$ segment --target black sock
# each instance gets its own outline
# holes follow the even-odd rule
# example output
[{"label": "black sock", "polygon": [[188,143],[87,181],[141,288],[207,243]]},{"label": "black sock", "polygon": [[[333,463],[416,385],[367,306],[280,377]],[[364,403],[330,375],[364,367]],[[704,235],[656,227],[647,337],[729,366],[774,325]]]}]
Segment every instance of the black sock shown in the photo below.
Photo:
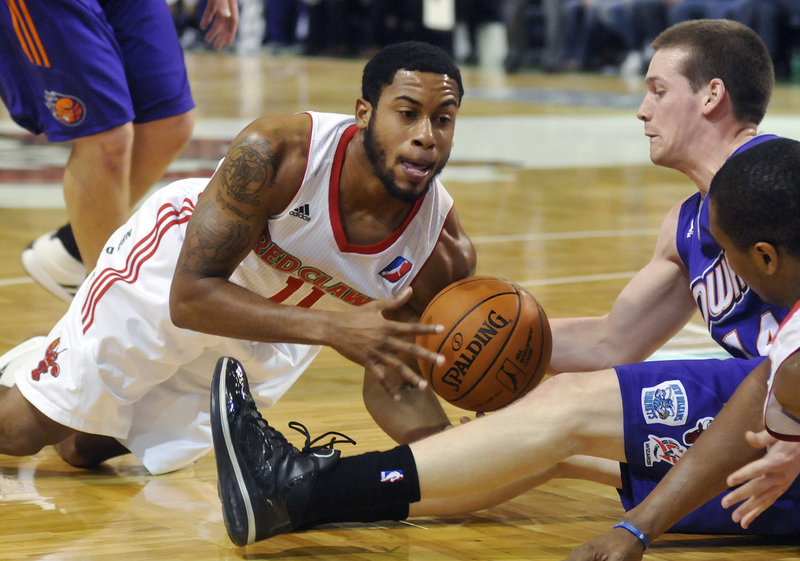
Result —
[{"label": "black sock", "polygon": [[55,235],[62,243],[70,255],[82,263],[82,259],[76,243],[72,229],[70,224],[66,224],[57,230]]},{"label": "black sock", "polygon": [[409,446],[404,445],[385,452],[372,452],[351,457],[341,458],[333,470],[319,476],[314,485],[304,512],[293,514],[292,519],[296,527],[304,527],[333,522],[366,522],[384,520],[400,520],[408,517],[408,504],[420,500],[419,482],[415,462]]}]

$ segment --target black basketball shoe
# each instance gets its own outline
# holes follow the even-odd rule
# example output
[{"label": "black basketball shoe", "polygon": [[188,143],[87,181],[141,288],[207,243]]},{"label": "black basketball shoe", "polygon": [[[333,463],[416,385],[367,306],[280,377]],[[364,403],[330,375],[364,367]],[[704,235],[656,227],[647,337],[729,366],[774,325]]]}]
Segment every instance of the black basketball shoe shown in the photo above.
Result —
[{"label": "black basketball shoe", "polygon": [[[282,434],[268,425],[258,411],[250,393],[245,372],[241,364],[233,358],[224,357],[219,359],[214,371],[211,395],[211,422],[218,474],[218,492],[221,500],[225,525],[230,539],[239,547],[277,534],[290,532],[302,527],[302,519],[313,482],[319,474],[330,470],[337,464],[340,452],[332,448],[333,444],[341,442],[356,443],[351,439],[339,433],[329,432],[311,441],[306,427],[293,421],[289,426],[303,433],[307,438],[302,452],[288,443]],[[314,443],[330,435],[334,435],[328,443],[314,447]],[[335,436],[341,436],[346,440],[336,440]]]}]

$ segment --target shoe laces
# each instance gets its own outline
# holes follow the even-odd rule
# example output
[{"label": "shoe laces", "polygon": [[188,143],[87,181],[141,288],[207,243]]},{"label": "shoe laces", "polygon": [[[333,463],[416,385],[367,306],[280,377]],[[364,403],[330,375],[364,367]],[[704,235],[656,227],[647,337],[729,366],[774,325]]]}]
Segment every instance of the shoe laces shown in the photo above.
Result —
[{"label": "shoe laces", "polygon": [[[305,438],[305,443],[300,453],[312,453],[316,451],[327,449],[333,449],[335,444],[350,444],[355,445],[356,441],[350,437],[342,433],[335,431],[328,431],[312,440],[309,431],[305,425],[296,421],[292,421],[288,423],[289,428],[301,433]],[[316,443],[328,437],[331,437],[329,442],[318,444]]]}]

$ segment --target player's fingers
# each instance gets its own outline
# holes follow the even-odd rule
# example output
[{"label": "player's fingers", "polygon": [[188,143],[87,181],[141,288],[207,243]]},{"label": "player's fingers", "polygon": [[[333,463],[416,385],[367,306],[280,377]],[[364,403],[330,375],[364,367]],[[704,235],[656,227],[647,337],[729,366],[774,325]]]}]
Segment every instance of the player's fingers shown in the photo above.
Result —
[{"label": "player's fingers", "polygon": [[732,490],[722,498],[721,504],[725,508],[729,508],[736,504],[746,500],[758,492],[759,486],[762,482],[764,478],[759,478],[747,481],[746,483]]},{"label": "player's fingers", "polygon": [[752,522],[771,505],[772,505],[779,495],[779,493],[772,493],[767,496],[763,496],[750,507],[742,517],[739,525],[744,529],[748,529]]},{"label": "player's fingers", "polygon": [[365,363],[365,368],[368,374],[378,379],[381,386],[395,401],[399,401],[402,398],[399,386],[391,381],[389,376],[387,376],[385,365],[376,360],[367,360]]},{"label": "player's fingers", "polygon": [[772,489],[768,489],[767,491],[754,495],[736,509],[732,515],[732,520],[739,523],[743,529],[747,529],[752,522],[773,503],[780,493]]},{"label": "player's fingers", "polygon": [[416,335],[421,335],[442,333],[444,330],[444,326],[440,324],[432,324],[405,322],[391,321],[390,329],[394,335],[401,337],[406,337]]},{"label": "player's fingers", "polygon": [[222,46],[220,43],[219,28],[215,22],[205,34],[204,39],[207,43],[212,44],[214,49],[218,49]]},{"label": "player's fingers", "polygon": [[391,297],[378,300],[374,304],[384,312],[397,310],[405,305],[408,301],[413,291],[410,287],[405,287],[395,295]]},{"label": "player's fingers", "polygon": [[747,442],[753,447],[757,449],[763,449],[777,441],[765,430],[756,433],[752,431],[746,431],[745,436]]},{"label": "player's fingers", "polygon": [[396,345],[393,350],[398,351],[424,361],[432,363],[440,367],[445,361],[444,355],[438,353],[416,344],[403,341]]},{"label": "player's fingers", "polygon": [[731,474],[727,477],[726,482],[728,486],[733,487],[760,475],[767,466],[765,460],[760,459],[749,463]]},{"label": "player's fingers", "polygon": [[396,357],[392,354],[388,354],[383,357],[388,371],[389,370],[398,374],[400,378],[408,384],[421,390],[426,389],[428,384],[426,380],[420,376],[418,372]]},{"label": "player's fingers", "polygon": [[204,12],[201,20],[199,25],[200,29],[206,29],[210,24],[213,17],[214,13],[210,6],[210,4]]},{"label": "player's fingers", "polygon": [[231,32],[230,26],[225,22],[215,20],[213,24],[204,37],[205,41],[208,43],[213,43],[213,48],[217,50],[226,45],[231,46],[235,37],[235,32]]}]

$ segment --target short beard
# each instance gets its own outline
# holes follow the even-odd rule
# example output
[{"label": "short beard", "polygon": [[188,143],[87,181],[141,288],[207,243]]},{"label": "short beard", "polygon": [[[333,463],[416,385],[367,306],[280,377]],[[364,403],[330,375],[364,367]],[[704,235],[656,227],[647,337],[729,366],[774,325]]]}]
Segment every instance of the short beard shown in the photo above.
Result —
[{"label": "short beard", "polygon": [[409,192],[402,189],[398,186],[389,169],[381,165],[387,161],[386,152],[376,139],[374,133],[374,127],[375,113],[373,112],[371,116],[367,127],[364,132],[364,146],[367,157],[376,175],[383,185],[390,196],[407,203],[413,203],[423,198],[428,192],[433,181],[438,175],[443,168],[447,160],[435,170],[422,192],[418,193]]}]

